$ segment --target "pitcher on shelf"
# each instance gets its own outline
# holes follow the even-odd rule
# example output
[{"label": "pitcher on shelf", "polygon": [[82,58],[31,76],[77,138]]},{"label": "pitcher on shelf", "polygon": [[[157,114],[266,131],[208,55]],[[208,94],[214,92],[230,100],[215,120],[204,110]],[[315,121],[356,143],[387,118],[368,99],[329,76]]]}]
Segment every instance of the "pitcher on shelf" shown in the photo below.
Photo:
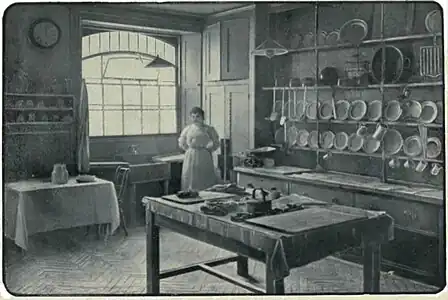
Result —
[{"label": "pitcher on shelf", "polygon": [[216,174],[212,154],[220,147],[219,137],[217,132],[214,127],[204,123],[204,111],[198,107],[194,107],[190,112],[190,118],[192,123],[183,129],[178,140],[180,148],[185,151],[185,156],[183,164],[181,183],[182,190],[203,190],[212,186],[218,183],[218,177]]}]

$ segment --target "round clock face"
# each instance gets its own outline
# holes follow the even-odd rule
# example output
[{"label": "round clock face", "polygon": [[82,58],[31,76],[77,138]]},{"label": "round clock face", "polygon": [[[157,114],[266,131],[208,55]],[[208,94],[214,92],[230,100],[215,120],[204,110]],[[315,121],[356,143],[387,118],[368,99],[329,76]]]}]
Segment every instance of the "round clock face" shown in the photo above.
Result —
[{"label": "round clock face", "polygon": [[30,35],[31,40],[36,46],[44,48],[50,48],[55,46],[59,42],[60,36],[60,29],[57,24],[50,20],[40,20],[32,25]]}]

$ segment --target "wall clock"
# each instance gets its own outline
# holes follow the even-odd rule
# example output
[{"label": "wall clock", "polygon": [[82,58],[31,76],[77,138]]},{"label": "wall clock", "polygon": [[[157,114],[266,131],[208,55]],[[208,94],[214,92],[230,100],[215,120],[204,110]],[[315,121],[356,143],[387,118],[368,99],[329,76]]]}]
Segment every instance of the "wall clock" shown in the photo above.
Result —
[{"label": "wall clock", "polygon": [[36,46],[40,48],[47,49],[52,48],[59,42],[61,35],[61,29],[53,20],[49,19],[40,19],[31,24],[29,31],[29,37],[31,42]]}]

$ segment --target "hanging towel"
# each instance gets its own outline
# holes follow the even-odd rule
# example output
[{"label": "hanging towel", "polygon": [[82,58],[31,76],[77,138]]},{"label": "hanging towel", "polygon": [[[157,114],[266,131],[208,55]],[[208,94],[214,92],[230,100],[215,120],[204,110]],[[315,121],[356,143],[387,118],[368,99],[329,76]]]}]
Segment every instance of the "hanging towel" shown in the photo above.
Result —
[{"label": "hanging towel", "polygon": [[78,173],[83,174],[88,173],[90,168],[90,164],[89,159],[90,159],[89,146],[89,129],[88,106],[88,96],[86,83],[84,78],[82,81],[80,97],[79,111],[78,126],[78,134],[77,139],[78,143],[77,156],[77,161]]}]

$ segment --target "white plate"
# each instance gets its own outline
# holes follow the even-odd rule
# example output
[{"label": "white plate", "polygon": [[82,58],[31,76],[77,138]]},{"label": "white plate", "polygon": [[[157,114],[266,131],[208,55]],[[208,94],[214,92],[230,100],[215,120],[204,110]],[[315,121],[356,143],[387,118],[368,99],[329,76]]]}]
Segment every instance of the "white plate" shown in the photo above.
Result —
[{"label": "white plate", "polygon": [[350,103],[349,115],[352,120],[360,121],[365,115],[367,111],[367,105],[364,101],[360,100],[356,100]]},{"label": "white plate", "polygon": [[[410,157],[415,157],[421,154],[422,150],[422,142],[420,136],[409,136],[404,142],[403,146],[403,150],[406,155]],[[411,147],[415,148],[416,149],[411,149]]]},{"label": "white plate", "polygon": [[309,132],[307,130],[303,129],[302,129],[298,131],[297,140],[296,139],[297,143],[296,144],[301,147],[304,147],[308,145],[309,136]]},{"label": "white plate", "polygon": [[334,143],[335,150],[336,149],[341,151],[344,150],[348,145],[348,141],[349,137],[347,133],[343,132],[339,132],[335,134]]}]

